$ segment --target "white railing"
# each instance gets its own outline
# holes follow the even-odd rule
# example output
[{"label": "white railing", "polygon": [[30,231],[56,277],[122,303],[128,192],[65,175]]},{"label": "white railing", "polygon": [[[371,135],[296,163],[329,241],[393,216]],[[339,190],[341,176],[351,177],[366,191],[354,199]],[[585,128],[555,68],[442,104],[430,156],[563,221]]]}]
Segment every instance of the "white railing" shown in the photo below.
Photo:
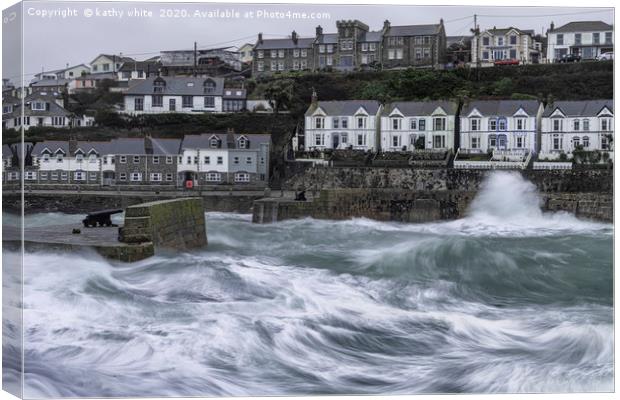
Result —
[{"label": "white railing", "polygon": [[[526,169],[531,159],[531,153],[528,153],[525,160],[515,161],[496,161],[492,160],[488,161],[477,161],[457,160],[455,156],[454,169],[504,169],[508,170],[513,169]],[[458,150],[457,152],[457,158],[458,156]]]},{"label": "white railing", "polygon": [[320,165],[329,165],[329,161],[324,159],[303,159],[297,158],[293,161],[298,162],[303,162],[312,163],[313,166]]},{"label": "white railing", "polygon": [[533,165],[533,169],[536,170],[567,170],[572,169],[572,162],[534,162]]}]

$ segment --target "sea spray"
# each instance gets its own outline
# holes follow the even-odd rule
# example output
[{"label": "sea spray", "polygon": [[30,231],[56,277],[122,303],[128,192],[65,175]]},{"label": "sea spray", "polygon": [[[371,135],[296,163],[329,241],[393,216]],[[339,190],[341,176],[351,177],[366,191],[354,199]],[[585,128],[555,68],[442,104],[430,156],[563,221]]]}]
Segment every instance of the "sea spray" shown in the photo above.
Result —
[{"label": "sea spray", "polygon": [[541,204],[541,200],[534,184],[526,180],[518,172],[506,172],[503,171],[490,174],[483,182],[481,186],[480,191],[470,206],[469,215],[475,217],[481,218],[486,217],[503,220],[516,221],[523,219],[529,220],[542,217]]},{"label": "sea spray", "polygon": [[[612,226],[579,220],[567,214],[541,213],[533,187],[517,175],[494,173],[484,185],[467,218],[455,221],[424,224],[385,223],[362,219],[343,221],[296,220],[266,225],[251,224],[248,216],[209,214],[210,249],[202,252],[161,255],[135,264],[113,264],[93,254],[26,253],[24,299],[26,396],[180,396],[426,393],[459,392],[572,392],[613,390],[613,325]],[[15,348],[5,347],[5,352],[20,358]],[[17,283],[6,279],[5,288]]]}]

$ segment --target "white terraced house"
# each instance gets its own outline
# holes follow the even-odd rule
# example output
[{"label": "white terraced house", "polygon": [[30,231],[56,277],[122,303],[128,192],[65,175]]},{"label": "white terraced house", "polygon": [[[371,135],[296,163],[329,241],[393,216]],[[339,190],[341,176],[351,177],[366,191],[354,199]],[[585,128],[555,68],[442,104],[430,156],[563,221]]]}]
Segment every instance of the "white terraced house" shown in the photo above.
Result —
[{"label": "white terraced house", "polygon": [[35,181],[42,184],[74,183],[95,184],[101,184],[103,160],[109,151],[110,142],[52,141],[44,141],[36,144],[32,152],[33,166],[38,167],[38,171],[33,171],[24,177],[26,181]]},{"label": "white terraced house", "polygon": [[224,78],[198,77],[150,77],[130,86],[124,94],[124,112],[130,114],[161,113],[218,113],[223,111]]},{"label": "white terraced house", "polygon": [[185,136],[181,145],[181,151],[178,157],[177,170],[179,181],[186,183],[190,181],[192,186],[203,185],[236,184],[244,184],[267,185],[269,178],[269,163],[270,135],[260,134],[236,134],[232,132],[226,133],[212,133]]},{"label": "white terraced house", "polygon": [[575,149],[580,148],[587,151],[594,151],[613,152],[614,125],[613,100],[592,100],[588,101],[556,101],[552,104],[548,104],[543,113],[541,124],[542,147],[538,159],[557,159],[563,153],[570,157]]},{"label": "white terraced house", "polygon": [[485,153],[498,150],[506,152],[511,152],[527,154],[537,152],[536,137],[540,119],[543,109],[542,103],[535,100],[490,100],[486,101],[469,101],[463,105],[460,115],[460,153]]},{"label": "white terraced house", "polygon": [[318,101],[314,93],[313,100],[305,115],[305,150],[345,149],[366,150],[374,150],[380,147],[379,129],[380,117],[383,107],[379,102],[372,100],[326,101]]},{"label": "white terraced house", "polygon": [[421,102],[412,101],[408,102],[396,102],[385,106],[381,118],[381,150],[386,151],[408,151],[425,149],[442,151],[454,149],[455,121],[458,107],[457,103],[446,101],[433,101]]},{"label": "white terraced house", "polygon": [[547,57],[550,62],[555,62],[561,60],[563,56],[570,54],[580,55],[583,60],[594,59],[601,54],[607,52],[613,52],[613,26],[601,21],[578,21],[568,23],[556,29],[552,23],[550,29],[547,33],[548,38],[547,49]]}]

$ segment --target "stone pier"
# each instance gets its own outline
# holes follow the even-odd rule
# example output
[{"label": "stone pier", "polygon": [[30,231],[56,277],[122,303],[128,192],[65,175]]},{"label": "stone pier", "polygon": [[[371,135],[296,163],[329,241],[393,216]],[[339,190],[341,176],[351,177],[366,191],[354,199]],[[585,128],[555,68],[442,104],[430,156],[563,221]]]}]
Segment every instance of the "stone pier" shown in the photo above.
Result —
[{"label": "stone pier", "polygon": [[3,225],[3,247],[19,251],[23,244],[28,251],[52,251],[73,252],[87,250],[94,251],[109,259],[126,262],[135,262],[152,256],[159,250],[172,250],[181,251],[200,248],[207,245],[206,223],[202,198],[183,198],[179,199],[157,201],[130,206],[125,211],[124,225],[120,227],[105,227],[85,228],[80,224],[33,227],[25,227],[23,232],[17,227]]},{"label": "stone pier", "polygon": [[206,223],[202,198],[183,198],[185,199],[162,200],[130,206],[126,209],[124,225],[119,231],[119,238],[122,243],[135,243],[152,242],[156,249],[184,250],[205,247],[207,244]]}]

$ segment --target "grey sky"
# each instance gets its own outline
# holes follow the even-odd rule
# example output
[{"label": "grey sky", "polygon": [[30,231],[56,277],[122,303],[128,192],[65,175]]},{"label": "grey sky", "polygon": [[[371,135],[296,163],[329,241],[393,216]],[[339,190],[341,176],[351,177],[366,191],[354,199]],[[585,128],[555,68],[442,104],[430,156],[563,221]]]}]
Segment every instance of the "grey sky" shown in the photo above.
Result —
[{"label": "grey sky", "polygon": [[[79,2],[25,1],[24,6],[24,69],[26,83],[31,79],[33,73],[81,63],[89,63],[98,53],[125,54],[140,60],[157,55],[159,50],[192,48],[194,40],[202,48],[255,42],[257,33],[263,32],[265,38],[285,37],[295,30],[302,36],[314,36],[315,26],[322,25],[325,32],[334,32],[337,19],[358,19],[369,25],[371,30],[379,30],[386,18],[394,25],[436,23],[443,17],[447,35],[468,34],[473,25],[473,14],[478,14],[481,28],[515,26],[524,29],[533,29],[539,34],[548,28],[551,20],[558,26],[574,20],[600,20],[613,24],[613,8],[505,7],[346,5],[284,5],[183,3],[103,2]],[[262,10],[299,13],[328,12],[330,18],[316,19],[270,18],[258,17],[257,13]],[[194,17],[195,12],[218,11],[239,11],[239,18],[213,17]],[[3,75],[17,81],[20,74],[19,63],[3,62]],[[161,9],[185,10],[191,16],[184,18],[160,17]],[[56,15],[49,17],[28,14],[68,10],[76,10],[77,16]],[[84,16],[86,8],[96,12],[115,10],[115,16]],[[152,11],[152,17],[140,17],[127,15],[134,8]],[[246,17],[246,13],[254,11],[254,17]],[[121,10],[124,16],[117,17]]]}]

